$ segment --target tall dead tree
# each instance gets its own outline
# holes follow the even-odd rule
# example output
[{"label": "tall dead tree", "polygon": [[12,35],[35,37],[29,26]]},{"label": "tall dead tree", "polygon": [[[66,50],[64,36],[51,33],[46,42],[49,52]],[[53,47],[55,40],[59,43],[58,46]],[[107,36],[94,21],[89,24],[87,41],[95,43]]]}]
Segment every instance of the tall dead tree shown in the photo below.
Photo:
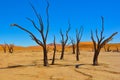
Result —
[{"label": "tall dead tree", "polygon": [[103,48],[107,43],[113,39],[113,38],[118,32],[113,33],[111,36],[105,39],[104,35],[103,37],[104,27],[104,19],[105,18],[101,17],[102,21],[102,29],[100,33],[100,36],[98,36],[98,30],[96,28],[96,35],[97,41],[95,41],[92,30],[91,33],[91,37],[94,47],[94,54],[93,61],[93,65],[98,65],[98,57],[101,50],[101,48]]},{"label": "tall dead tree", "polygon": [[35,14],[35,15],[37,18],[39,22],[39,27],[40,27],[39,29],[36,23],[35,25],[35,21],[29,18],[27,18],[33,25],[35,29],[39,32],[42,38],[42,40],[38,39],[35,35],[36,34],[34,34],[30,31],[17,24],[11,24],[11,26],[15,26],[28,33],[32,39],[34,41],[43,48],[43,58],[44,66],[48,66],[48,58],[47,54],[48,50],[47,52],[47,47],[46,43],[49,30],[49,12],[48,14],[49,6],[49,2],[46,0],[47,2],[46,12],[47,20],[46,19],[47,23],[47,25],[46,34],[44,30],[45,30],[45,27],[43,21],[43,20],[40,14],[38,14],[38,13],[32,4],[31,5],[32,8]]},{"label": "tall dead tree", "polygon": [[78,49],[80,48],[79,45],[81,39],[83,34],[83,27],[82,27],[78,30],[77,28],[76,31],[76,60],[79,61],[80,50]]},{"label": "tall dead tree", "polygon": [[7,44],[8,49],[9,53],[13,53],[14,49],[12,48],[14,48],[14,44]]},{"label": "tall dead tree", "polygon": [[70,30],[70,23],[69,26],[66,32],[66,37],[65,39],[64,35],[60,29],[60,33],[62,40],[61,39],[62,50],[60,59],[62,60],[64,57],[65,46],[66,46],[68,39],[68,34]]},{"label": "tall dead tree", "polygon": [[5,44],[1,44],[0,46],[1,46],[4,52],[5,53],[6,53],[7,45]]},{"label": "tall dead tree", "polygon": [[54,46],[53,50],[54,50],[53,54],[52,65],[54,65],[55,59],[56,47],[56,40],[54,35],[54,39],[53,43],[54,41]]},{"label": "tall dead tree", "polygon": [[72,54],[75,54],[75,40],[72,38],[70,38],[72,45]]}]

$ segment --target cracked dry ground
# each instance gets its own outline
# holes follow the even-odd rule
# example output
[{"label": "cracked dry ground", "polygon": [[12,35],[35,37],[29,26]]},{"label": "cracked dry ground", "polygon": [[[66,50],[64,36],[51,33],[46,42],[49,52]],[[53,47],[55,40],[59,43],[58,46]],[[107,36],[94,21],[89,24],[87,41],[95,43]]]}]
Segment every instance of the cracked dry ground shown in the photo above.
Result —
[{"label": "cracked dry ground", "polygon": [[[100,56],[99,57],[99,61],[100,65],[98,66],[92,66],[92,61],[93,53],[91,52],[86,52],[82,51],[80,57],[80,61],[76,61],[75,59],[75,55],[70,52],[66,52],[65,55],[64,60],[59,60],[60,55],[59,51],[57,54],[56,52],[56,58],[55,65],[51,65],[48,67],[43,67],[42,52],[36,51],[37,52],[27,51],[17,51],[13,54],[7,54],[9,53],[3,54],[1,51],[0,56],[0,80],[119,80],[120,78],[120,53],[107,53],[101,52]],[[51,51],[48,55],[49,55],[49,63],[51,63],[52,53]],[[77,64],[78,68],[74,68]]]}]

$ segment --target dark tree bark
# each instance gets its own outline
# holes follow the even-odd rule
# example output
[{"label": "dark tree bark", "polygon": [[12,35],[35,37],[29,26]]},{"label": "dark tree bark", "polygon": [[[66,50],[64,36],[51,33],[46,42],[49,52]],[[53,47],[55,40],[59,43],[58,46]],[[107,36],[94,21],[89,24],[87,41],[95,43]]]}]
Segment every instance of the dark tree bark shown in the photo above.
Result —
[{"label": "dark tree bark", "polygon": [[111,50],[110,51],[110,46],[104,46],[104,47],[105,52],[110,52]]},{"label": "dark tree bark", "polygon": [[98,65],[98,58],[101,48],[103,48],[107,43],[113,39],[113,38],[118,32],[113,33],[111,36],[106,39],[105,38],[103,35],[104,29],[104,19],[105,18],[101,17],[102,21],[102,29],[100,33],[100,37],[98,36],[98,32],[96,28],[96,35],[97,41],[95,41],[92,30],[91,33],[91,37],[94,47],[94,54],[93,61],[93,65]]},{"label": "dark tree bark", "polygon": [[79,49],[79,44],[83,34],[83,27],[81,27],[79,31],[76,29],[76,60],[79,61],[80,50]]},{"label": "dark tree bark", "polygon": [[13,47],[14,49],[14,44],[10,44],[8,45],[7,43],[8,50],[10,54],[11,52],[11,55],[14,51],[14,50]]},{"label": "dark tree bark", "polygon": [[117,45],[116,47],[116,51],[119,52],[119,49]]},{"label": "dark tree bark", "polygon": [[107,52],[108,52],[112,51],[110,50],[110,46],[107,47]]},{"label": "dark tree bark", "polygon": [[72,38],[70,38],[72,45],[72,54],[75,54],[75,40]]},{"label": "dark tree bark", "polygon": [[44,28],[45,28],[41,15],[38,14],[38,13],[32,4],[31,5],[32,8],[39,22],[39,27],[41,28],[38,28],[38,27],[32,19],[28,18],[27,19],[32,23],[34,27],[40,34],[42,38],[42,40],[38,39],[35,35],[36,34],[34,34],[28,30],[24,28],[23,27],[18,25],[19,24],[11,24],[11,26],[15,26],[28,33],[32,39],[34,41],[43,48],[43,61],[44,59],[43,63],[44,61],[44,66],[48,66],[48,58],[47,54],[48,50],[47,52],[47,47],[46,43],[49,30],[49,16],[48,12],[49,8],[49,2],[47,1],[46,13],[47,19],[47,26],[46,33],[44,33]]},{"label": "dark tree bark", "polygon": [[60,59],[61,61],[64,57],[65,46],[66,46],[68,39],[68,34],[70,30],[70,23],[68,29],[66,32],[66,38],[64,38],[64,36],[61,30],[60,29],[60,33],[62,40],[61,39],[62,50]]},{"label": "dark tree bark", "polygon": [[56,48],[56,44],[55,35],[54,37],[54,48],[53,51],[54,49],[53,55],[52,64],[53,66],[55,62],[55,58]]},{"label": "dark tree bark", "polygon": [[4,53],[6,53],[6,49],[7,45],[6,44],[2,44],[0,45],[3,49]]}]

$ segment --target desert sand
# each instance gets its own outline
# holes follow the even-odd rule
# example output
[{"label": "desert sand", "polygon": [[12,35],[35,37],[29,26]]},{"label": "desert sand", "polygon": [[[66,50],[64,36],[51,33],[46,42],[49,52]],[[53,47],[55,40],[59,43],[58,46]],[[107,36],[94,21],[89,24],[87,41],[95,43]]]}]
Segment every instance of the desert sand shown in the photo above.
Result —
[{"label": "desert sand", "polygon": [[[37,50],[32,48],[28,50],[28,48],[22,49],[24,48],[20,48],[16,50],[15,50],[13,54],[7,53],[3,53],[2,49],[0,52],[0,80],[120,80],[120,53],[118,52],[101,52],[99,56],[99,66],[93,66],[92,64],[93,52],[91,51],[85,51],[81,50],[80,59],[80,61],[76,61],[75,54],[72,54],[72,51],[68,49],[70,49],[71,48],[65,49],[68,51],[66,51],[64,56],[64,60],[60,60],[60,51],[57,51],[56,56],[55,65],[49,65],[49,67],[44,67],[43,64],[43,54],[41,50],[37,49]],[[49,64],[51,64],[53,51],[52,50],[48,52]],[[78,66],[78,68],[75,67]]]}]

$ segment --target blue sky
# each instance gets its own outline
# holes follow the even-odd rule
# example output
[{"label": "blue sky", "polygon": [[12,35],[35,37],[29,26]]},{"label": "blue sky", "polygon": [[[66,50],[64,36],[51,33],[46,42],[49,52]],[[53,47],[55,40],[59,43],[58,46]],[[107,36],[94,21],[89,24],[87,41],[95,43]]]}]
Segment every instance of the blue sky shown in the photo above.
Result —
[{"label": "blue sky", "polygon": [[[49,14],[50,16],[50,29],[47,43],[52,43],[53,39],[54,34],[55,35],[57,39],[57,43],[60,43],[60,37],[59,30],[62,29],[64,33],[65,31],[68,27],[68,20],[70,21],[71,25],[71,30],[69,33],[70,36],[74,38],[75,38],[75,30],[80,28],[80,26],[83,26],[84,27],[84,31],[83,36],[81,41],[91,41],[90,36],[90,31],[92,30],[94,31],[97,27],[100,32],[101,28],[101,16],[104,16],[105,22],[105,30],[104,34],[107,38],[109,36],[114,32],[120,32],[120,4],[120,0],[49,0],[50,4]],[[10,24],[15,23],[16,23],[31,31],[32,32],[41,39],[39,34],[34,28],[31,24],[26,18],[27,17],[28,17],[36,21],[37,24],[37,20],[34,13],[33,13],[32,9],[29,4],[29,1],[34,5],[38,12],[42,15],[44,22],[46,21],[46,17],[45,12],[46,4],[45,0],[0,0],[0,44],[5,43],[3,42],[10,43],[14,43],[15,45],[26,46],[36,45],[37,44],[33,41],[31,39],[27,33],[23,31],[18,28],[14,27],[10,27]],[[119,34],[115,36],[113,40],[110,42],[116,43],[120,42],[120,33]]]}]

